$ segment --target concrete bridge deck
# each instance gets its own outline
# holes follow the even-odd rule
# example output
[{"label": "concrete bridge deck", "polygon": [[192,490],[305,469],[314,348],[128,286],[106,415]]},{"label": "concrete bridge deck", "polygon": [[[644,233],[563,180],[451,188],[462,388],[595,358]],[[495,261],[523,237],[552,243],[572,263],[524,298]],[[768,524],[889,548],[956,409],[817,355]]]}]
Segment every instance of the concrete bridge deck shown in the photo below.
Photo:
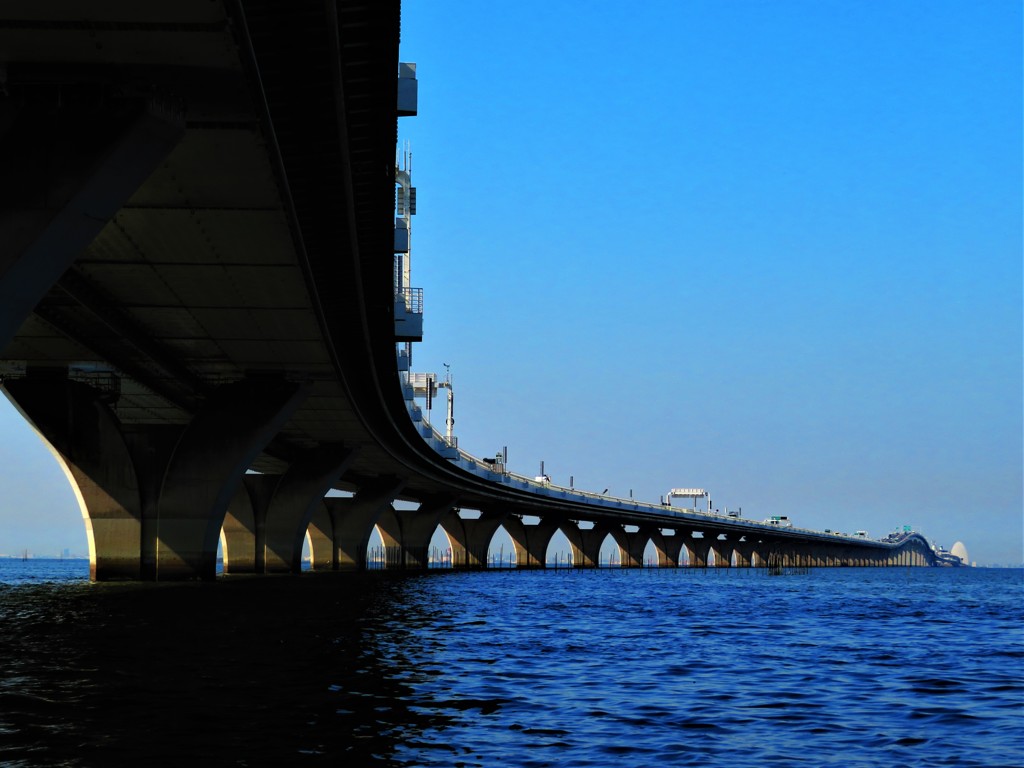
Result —
[{"label": "concrete bridge deck", "polygon": [[[566,531],[582,565],[596,563],[596,548],[609,533],[618,542],[626,564],[638,563],[647,540],[654,541],[663,565],[679,564],[683,545],[694,563],[716,550],[722,563],[752,564],[771,556],[829,564],[924,564],[934,561],[923,537],[887,544],[797,529],[772,529],[750,521],[682,513],[662,507],[540,487],[491,474],[472,457],[443,458],[429,445],[410,416],[396,357],[392,254],[400,7],[397,0],[280,3],[245,0],[156,0],[144,3],[10,0],[0,12],[0,152],[5,181],[0,219],[0,371],[5,392],[44,436],[77,490],[89,536],[94,579],[212,578],[220,542],[231,571],[297,571],[308,530],[316,568],[360,568],[375,525],[409,567],[425,567],[426,543],[441,524],[468,566],[481,565],[491,534],[502,524],[517,543],[520,564],[541,566],[547,541],[557,528]],[[323,498],[331,487],[351,492],[351,499]],[[416,511],[395,511],[396,499],[417,503]],[[463,519],[460,508],[481,510],[479,520]]]}]

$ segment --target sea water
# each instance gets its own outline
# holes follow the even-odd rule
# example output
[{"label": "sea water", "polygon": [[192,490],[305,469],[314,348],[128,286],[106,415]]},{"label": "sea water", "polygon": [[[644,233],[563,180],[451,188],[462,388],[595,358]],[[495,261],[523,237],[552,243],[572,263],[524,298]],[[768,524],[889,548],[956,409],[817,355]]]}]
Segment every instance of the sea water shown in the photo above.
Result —
[{"label": "sea water", "polygon": [[1024,766],[1024,571],[992,569],[814,569],[805,574],[770,575],[755,569],[714,569],[328,574],[275,577],[224,577],[210,584],[89,584],[84,561],[0,561],[0,765],[9,766],[207,765],[212,766],[845,766]]}]

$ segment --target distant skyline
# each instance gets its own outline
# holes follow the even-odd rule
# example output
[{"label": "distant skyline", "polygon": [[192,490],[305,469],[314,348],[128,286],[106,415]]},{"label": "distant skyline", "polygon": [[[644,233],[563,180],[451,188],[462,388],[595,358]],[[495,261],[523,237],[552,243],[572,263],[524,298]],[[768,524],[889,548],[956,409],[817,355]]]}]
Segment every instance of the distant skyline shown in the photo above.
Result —
[{"label": "distant skyline", "polygon": [[[424,288],[425,339],[414,348],[413,369],[442,373],[449,362],[456,391],[455,431],[461,448],[482,457],[508,446],[511,470],[533,476],[542,460],[553,482],[656,502],[672,486],[706,486],[719,507],[741,507],[750,519],[786,513],[800,526],[884,534],[907,523],[947,549],[960,540],[979,564],[1024,562],[1022,359],[1022,16],[1020,2],[839,3],[804,0],[475,4],[405,0],[400,59],[418,64],[419,116],[399,119],[399,142],[411,142],[419,211],[413,221],[413,284]],[[55,461],[5,400],[0,413],[0,553],[86,551],[85,534],[75,498]]]}]

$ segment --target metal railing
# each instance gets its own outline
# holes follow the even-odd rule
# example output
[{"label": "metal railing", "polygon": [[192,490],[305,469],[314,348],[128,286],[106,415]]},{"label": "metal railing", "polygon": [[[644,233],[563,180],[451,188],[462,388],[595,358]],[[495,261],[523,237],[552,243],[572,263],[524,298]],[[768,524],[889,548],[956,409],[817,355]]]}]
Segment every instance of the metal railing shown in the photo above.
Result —
[{"label": "metal railing", "polygon": [[401,300],[403,303],[407,312],[411,314],[423,314],[423,288],[415,288],[407,287],[405,288],[395,288],[395,294],[396,300]]}]

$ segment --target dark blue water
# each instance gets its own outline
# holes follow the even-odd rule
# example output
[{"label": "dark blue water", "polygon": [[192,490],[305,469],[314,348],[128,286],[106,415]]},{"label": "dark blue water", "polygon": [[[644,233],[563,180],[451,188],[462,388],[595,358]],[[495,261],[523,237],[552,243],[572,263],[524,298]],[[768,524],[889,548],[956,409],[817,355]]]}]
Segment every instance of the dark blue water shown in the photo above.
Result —
[{"label": "dark blue water", "polygon": [[410,577],[376,574],[224,579],[209,585],[93,585],[84,581],[83,563],[0,562],[0,674],[0,761],[4,766],[145,764],[149,765],[606,766],[1024,766],[1024,571],[969,569],[819,569],[804,575],[768,576],[758,571],[657,571],[435,573]]}]

